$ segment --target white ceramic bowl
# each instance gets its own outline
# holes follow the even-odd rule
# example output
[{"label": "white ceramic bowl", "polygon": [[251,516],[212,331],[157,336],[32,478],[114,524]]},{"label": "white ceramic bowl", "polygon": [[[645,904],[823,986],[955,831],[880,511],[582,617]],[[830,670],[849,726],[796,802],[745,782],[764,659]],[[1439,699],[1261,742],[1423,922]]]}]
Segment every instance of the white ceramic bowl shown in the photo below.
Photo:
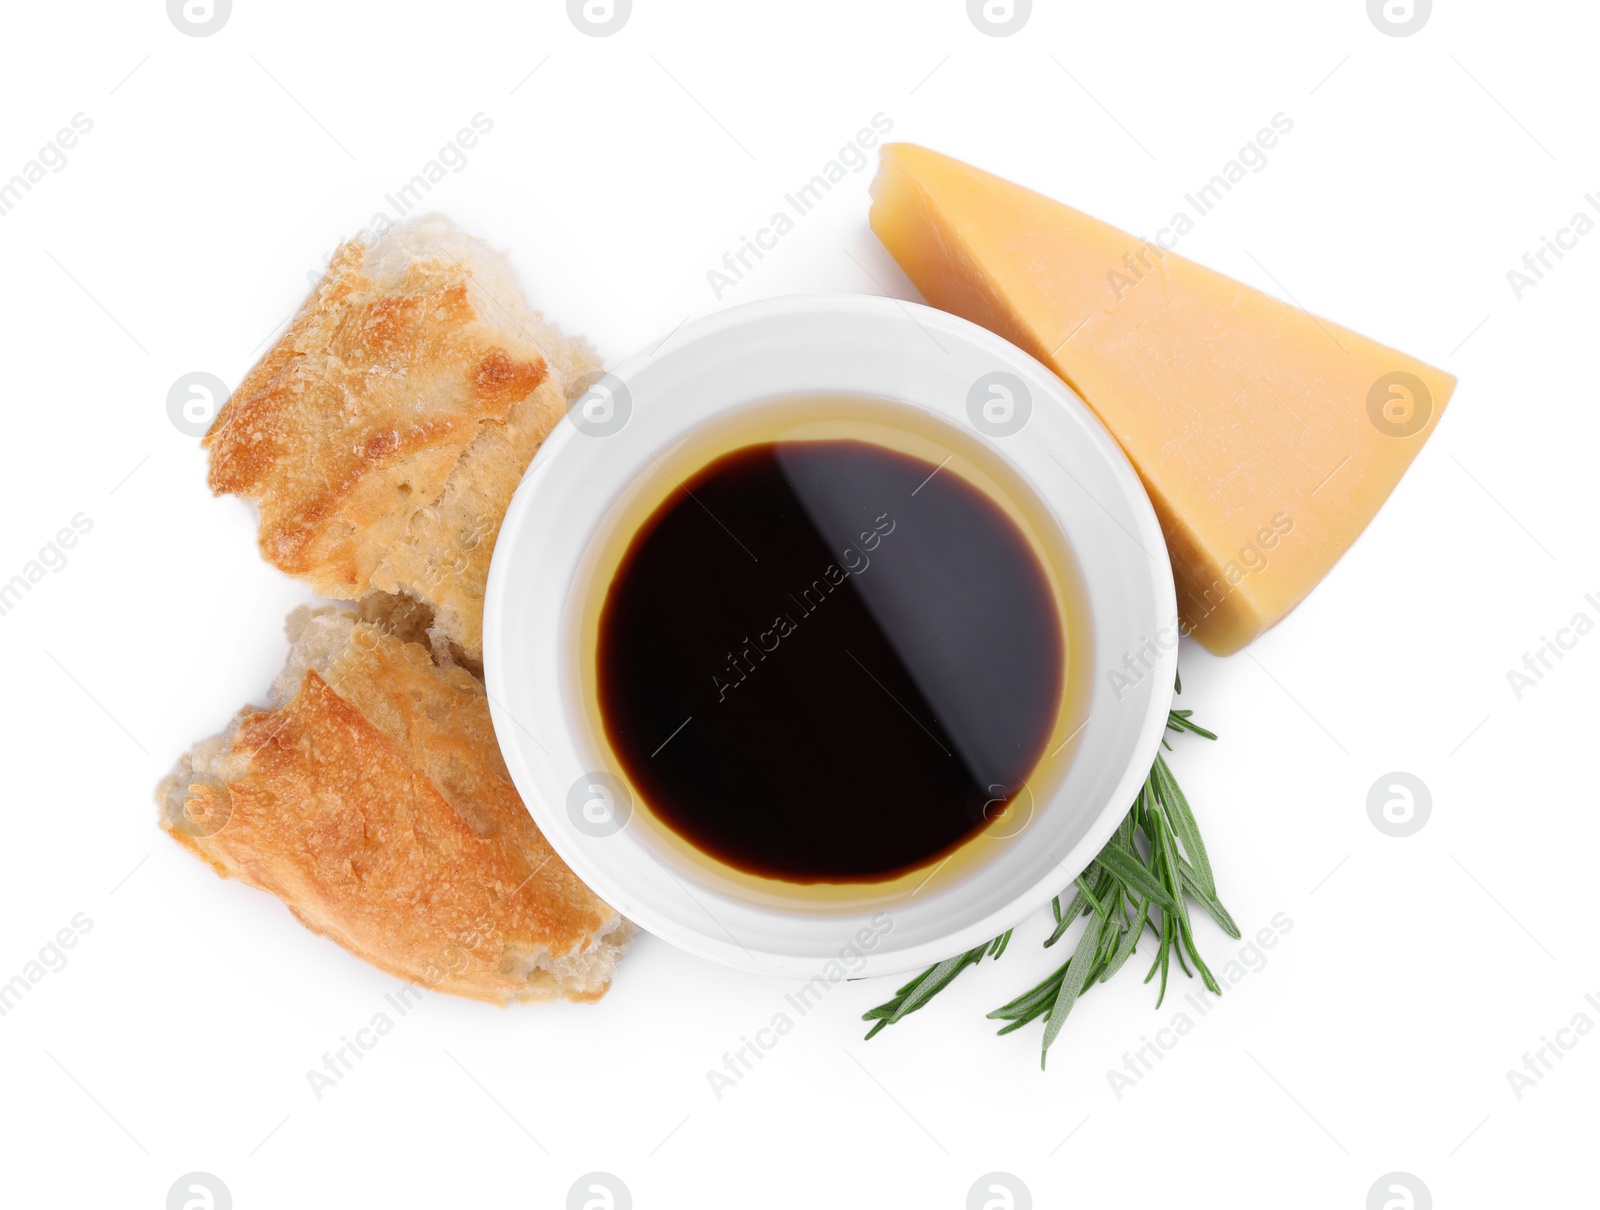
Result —
[{"label": "white ceramic bowl", "polygon": [[[898,973],[935,962],[995,937],[1044,905],[1088,864],[1124,816],[1155,756],[1169,708],[1178,657],[1173,577],[1153,508],[1126,458],[1095,416],[1061,380],[1025,352],[974,324],[931,308],[882,297],[791,296],[729,309],[697,321],[620,365],[583,397],[545,443],[510,506],[495,548],[485,603],[485,675],[497,735],[515,784],[550,843],[588,885],[640,926],[691,952],[741,968],[799,977]],[[900,401],[974,433],[1021,476],[1059,527],[1079,565],[1092,626],[1093,668],[1085,719],[1070,765],[1018,836],[953,883],[888,904],[855,908],[765,901],[739,894],[688,864],[667,860],[622,804],[610,818],[583,810],[597,772],[576,654],[584,558],[611,507],[684,435],[729,411],[762,399],[839,391]],[[1003,424],[974,419],[975,386],[1000,374],[1021,403]]]}]

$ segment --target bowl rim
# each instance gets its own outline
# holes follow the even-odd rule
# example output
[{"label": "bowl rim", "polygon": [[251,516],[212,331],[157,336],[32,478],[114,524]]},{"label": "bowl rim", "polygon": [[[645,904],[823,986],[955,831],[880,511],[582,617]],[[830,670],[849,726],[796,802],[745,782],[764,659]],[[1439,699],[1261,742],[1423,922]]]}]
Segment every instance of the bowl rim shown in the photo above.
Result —
[{"label": "bowl rim", "polygon": [[[577,831],[531,749],[545,750],[508,707],[517,670],[507,665],[507,635],[517,610],[513,565],[522,558],[530,518],[552,505],[540,498],[550,477],[541,472],[583,435],[576,424],[559,421],[524,474],[503,521],[494,550],[484,599],[483,668],[492,721],[512,780],[550,846],[595,893],[649,931],[686,951],[741,969],[788,976],[814,974],[823,962],[814,954],[748,946],[725,929],[693,928],[643,900],[616,879],[603,847]],[[1106,524],[1132,522],[1128,535],[1151,555],[1149,584],[1139,586],[1155,618],[1177,620],[1175,585],[1160,526],[1137,473],[1105,426],[1075,391],[1030,354],[982,327],[945,311],[890,297],[853,294],[804,294],[765,299],[719,310],[688,323],[607,371],[612,381],[636,382],[663,358],[680,354],[697,342],[727,338],[746,327],[780,320],[802,328],[807,318],[912,321],[929,332],[980,347],[1001,368],[1026,368],[1033,379],[1048,379],[1051,402],[1075,412],[1122,491],[1132,516],[1119,520],[1102,504]],[[1177,671],[1177,637],[1169,647],[1158,644],[1148,673],[1139,679],[1146,699],[1129,760],[1082,834],[1056,862],[1056,869],[1011,893],[1003,907],[952,925],[938,938],[868,952],[849,972],[852,978],[918,969],[987,942],[1039,910],[1086,868],[1123,820],[1158,753],[1171,702],[1170,687]],[[612,501],[608,497],[577,509],[572,524],[586,528],[583,545],[590,544]],[[978,440],[1033,482],[1003,444],[978,431]],[[552,669],[546,693],[563,694],[560,671]],[[775,918],[807,919],[805,912],[765,909]],[[1105,659],[1096,626],[1094,679]],[[1060,511],[1042,490],[1039,501],[1054,516]],[[577,722],[563,710],[562,719],[570,736]],[[563,602],[574,586],[564,582],[559,589]]]}]

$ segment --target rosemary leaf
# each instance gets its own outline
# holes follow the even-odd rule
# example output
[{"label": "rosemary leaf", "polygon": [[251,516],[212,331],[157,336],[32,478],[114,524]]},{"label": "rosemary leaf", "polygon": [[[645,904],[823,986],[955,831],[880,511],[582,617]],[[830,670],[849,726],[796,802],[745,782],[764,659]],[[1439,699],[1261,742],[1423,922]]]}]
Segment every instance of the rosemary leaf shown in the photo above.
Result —
[{"label": "rosemary leaf", "polygon": [[[1088,905],[1096,916],[1104,918],[1107,914],[1108,909],[1102,903],[1100,899],[1089,887],[1085,879],[1085,875],[1080,875],[1077,881],[1080,891],[1084,896]],[[1095,871],[1095,863],[1091,863],[1085,874]]]},{"label": "rosemary leaf", "polygon": [[1106,920],[1097,914],[1090,917],[1062,980],[1055,1000],[1048,1014],[1041,1052],[1041,1068],[1044,1067],[1049,1049],[1065,1023],[1066,1018],[1084,988],[1090,981],[1090,968],[1098,948],[1101,934],[1106,925]]},{"label": "rosemary leaf", "polygon": [[1107,846],[1096,858],[1097,863],[1107,870],[1125,886],[1135,890],[1170,910],[1176,906],[1174,899],[1149,871],[1123,849]]},{"label": "rosemary leaf", "polygon": [[926,970],[899,989],[895,998],[866,1012],[862,1019],[877,1021],[866,1036],[869,1040],[886,1026],[897,1022],[924,1005],[966,968],[977,963],[996,944],[993,940],[962,954],[945,960]]},{"label": "rosemary leaf", "polygon": [[1116,951],[1109,965],[1100,978],[1100,982],[1106,982],[1118,972],[1132,954],[1148,922],[1147,912],[1148,899],[1140,899],[1136,905],[1137,926],[1125,928]]},{"label": "rosemary leaf", "polygon": [[1200,886],[1189,863],[1184,861],[1179,864],[1184,888],[1219,926],[1233,939],[1240,939],[1241,933],[1237,925],[1226,909],[1214,895],[1207,894]]},{"label": "rosemary leaf", "polygon": [[1212,869],[1191,808],[1162,756],[1158,754],[1152,772],[1159,796],[1168,819],[1183,844],[1186,855],[1194,866],[1200,883],[1209,895],[1215,896],[1216,889]]}]

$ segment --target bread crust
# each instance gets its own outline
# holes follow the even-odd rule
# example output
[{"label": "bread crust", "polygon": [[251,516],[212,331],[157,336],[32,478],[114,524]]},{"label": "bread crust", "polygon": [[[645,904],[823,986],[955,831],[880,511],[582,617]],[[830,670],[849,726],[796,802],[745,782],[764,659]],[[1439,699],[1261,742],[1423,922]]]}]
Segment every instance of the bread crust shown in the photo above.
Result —
[{"label": "bread crust", "polygon": [[556,998],[587,1001],[601,997],[635,929],[582,884],[540,834],[510,781],[497,746],[483,688],[465,669],[437,665],[426,647],[391,635],[342,609],[300,610],[289,621],[297,641],[272,710],[245,709],[225,734],[197,745],[159,789],[163,827],[216,870],[279,896],[302,923],[393,976],[437,990],[495,1003]]},{"label": "bread crust", "polygon": [[473,662],[481,659],[482,599],[495,537],[518,480],[565,408],[567,383],[597,366],[591,350],[527,312],[508,265],[436,215],[405,224],[370,248],[351,240],[334,255],[325,276],[280,338],[234,392],[205,437],[211,490],[251,499],[260,510],[259,545],[266,560],[332,599],[356,600],[372,590],[406,594],[434,608],[437,628]]}]

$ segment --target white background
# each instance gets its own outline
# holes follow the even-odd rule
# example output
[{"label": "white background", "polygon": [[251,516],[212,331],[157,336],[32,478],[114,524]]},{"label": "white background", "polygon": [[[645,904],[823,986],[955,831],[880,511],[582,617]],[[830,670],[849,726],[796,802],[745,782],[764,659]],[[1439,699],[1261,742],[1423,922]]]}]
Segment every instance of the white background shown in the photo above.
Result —
[{"label": "white background", "polygon": [[[979,34],[958,0],[637,3],[620,34],[585,37],[555,1],[434,4],[240,0],[218,34],[183,36],[157,0],[7,6],[0,93],[0,178],[8,178],[79,111],[94,128],[0,223],[6,385],[1,579],[9,579],[78,512],[94,527],[1,623],[7,800],[0,868],[0,982],[17,973],[78,912],[93,927],[0,1023],[0,1136],[7,1204],[160,1207],[180,1173],[214,1172],[244,1207],[561,1206],[580,1173],[614,1172],[641,1206],[953,1206],[991,1169],[1020,1177],[1038,1205],[1362,1207],[1380,1174],[1412,1172],[1441,1206],[1592,1205],[1599,1030],[1518,1099],[1505,1074],[1581,1012],[1600,1025],[1593,900],[1597,794],[1590,767],[1600,635],[1587,636],[1518,701],[1505,673],[1581,610],[1595,620],[1593,329],[1600,234],[1589,235],[1518,301],[1505,274],[1600,191],[1591,61],[1600,21],[1588,5],[1443,3],[1413,37],[1380,34],[1360,2],[1045,4],[1010,38]],[[1183,1007],[1184,980],[1160,1011],[1132,965],[1080,1003],[1041,1075],[1038,1025],[998,1041],[982,1015],[1055,967],[1042,916],[923,1012],[865,1044],[859,1014],[893,992],[892,979],[839,986],[720,1101],[705,1073],[782,1009],[790,984],[718,969],[643,937],[602,1005],[496,1008],[432,995],[319,1102],[304,1073],[380,1010],[395,983],[298,926],[272,897],[216,877],[157,830],[150,791],[183,749],[263,693],[282,658],[281,618],[305,593],[256,557],[250,510],[207,494],[198,444],[168,423],[167,389],[197,369],[236,384],[304,295],[310,271],[480,111],[494,127],[428,202],[510,251],[534,304],[615,360],[714,306],[807,289],[915,294],[866,226],[868,169],[849,179],[720,304],[705,274],[880,111],[900,138],[924,142],[1148,236],[1279,111],[1295,128],[1180,246],[1183,253],[1457,373],[1462,382],[1437,432],[1369,531],[1293,616],[1242,654],[1221,661],[1184,646],[1184,699],[1222,740],[1178,740],[1174,763],[1207,832],[1224,898],[1248,935],[1282,911],[1294,927],[1139,1083],[1117,1096],[1106,1074]],[[1367,819],[1368,787],[1396,769],[1422,778],[1434,808],[1418,835],[1394,840]],[[1200,918],[1200,946],[1218,969],[1241,948]]]}]

